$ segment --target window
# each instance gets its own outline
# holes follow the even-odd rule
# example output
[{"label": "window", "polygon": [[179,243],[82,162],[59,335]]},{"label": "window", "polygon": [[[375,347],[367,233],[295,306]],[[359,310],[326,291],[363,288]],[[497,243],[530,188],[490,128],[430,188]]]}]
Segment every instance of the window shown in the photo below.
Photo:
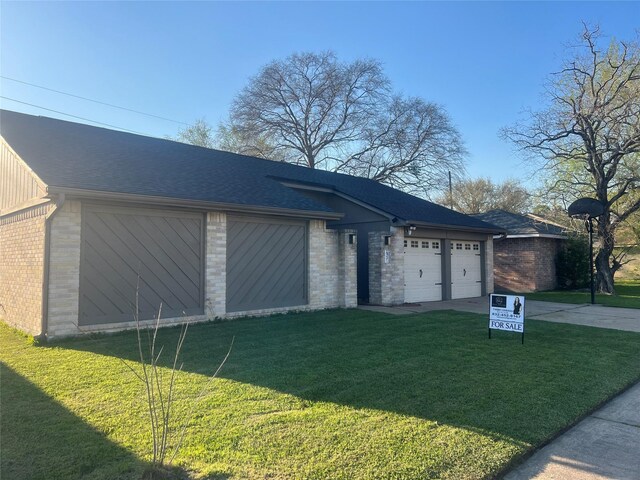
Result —
[{"label": "window", "polygon": [[417,240],[411,240],[411,247],[414,248],[418,248],[419,245]]},{"label": "window", "polygon": [[432,242],[432,248],[435,249],[439,249],[440,247],[440,246],[439,242]]},{"label": "window", "polygon": [[478,251],[479,249],[479,244],[473,244],[473,249],[474,251]]},{"label": "window", "polygon": [[422,248],[429,248],[429,242],[427,241],[422,241]]},{"label": "window", "polygon": [[409,245],[408,244],[407,240],[404,240],[404,246],[405,248]]},{"label": "window", "polygon": [[463,249],[467,250],[471,250],[471,245],[467,243],[465,244],[465,248]]},{"label": "window", "polygon": [[456,243],[456,250],[462,250],[462,243]]}]

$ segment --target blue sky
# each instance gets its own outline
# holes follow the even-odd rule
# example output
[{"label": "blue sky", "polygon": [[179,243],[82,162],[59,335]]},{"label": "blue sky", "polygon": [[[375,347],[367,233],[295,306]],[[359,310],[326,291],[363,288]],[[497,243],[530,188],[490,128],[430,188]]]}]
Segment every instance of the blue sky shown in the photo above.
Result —
[{"label": "blue sky", "polygon": [[[515,123],[525,109],[541,107],[544,82],[551,72],[557,71],[581,32],[581,22],[599,23],[605,35],[622,40],[631,40],[640,24],[640,2],[220,2],[165,2],[25,3],[0,2],[0,75],[187,123],[202,117],[214,125],[226,117],[232,98],[265,63],[298,51],[334,50],[342,61],[366,57],[380,59],[396,90],[443,105],[463,135],[469,152],[468,171],[471,177],[487,176],[497,181],[526,175],[527,170],[510,146],[498,137],[499,128]],[[122,111],[0,79],[1,96],[155,136],[174,135],[180,124]],[[1,108],[77,121],[69,117],[0,98]]]}]

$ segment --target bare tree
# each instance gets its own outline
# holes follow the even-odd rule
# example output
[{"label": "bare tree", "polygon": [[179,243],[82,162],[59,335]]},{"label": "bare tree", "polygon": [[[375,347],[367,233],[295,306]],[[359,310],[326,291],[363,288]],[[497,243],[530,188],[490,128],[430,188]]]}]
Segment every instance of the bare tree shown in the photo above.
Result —
[{"label": "bare tree", "polygon": [[377,60],[357,60],[351,63],[339,62],[332,52],[294,54],[285,59],[272,62],[264,67],[235,98],[230,114],[230,123],[225,127],[246,145],[241,148],[260,151],[260,142],[273,148],[269,156],[300,165],[363,176],[411,191],[425,193],[431,188],[441,186],[448,170],[460,176],[464,171],[463,157],[465,152],[460,135],[440,106],[415,98],[404,98],[390,94],[389,82]]},{"label": "bare tree", "polygon": [[214,148],[216,144],[212,126],[203,118],[196,120],[193,124],[180,130],[175,137],[166,137],[183,143],[209,148]]},{"label": "bare tree", "polygon": [[266,139],[262,136],[256,134],[249,136],[248,132],[239,130],[237,127],[227,123],[220,123],[217,129],[215,137],[215,147],[221,150],[261,158],[280,161],[285,161],[284,152],[280,151]]},{"label": "bare tree", "polygon": [[466,214],[472,214],[483,213],[495,209],[499,209],[516,213],[525,213],[531,206],[530,195],[526,189],[515,180],[511,179],[501,183],[494,183],[487,177],[460,181],[453,184],[452,192],[447,192],[439,197],[437,202]]},{"label": "bare tree", "polygon": [[597,285],[600,292],[614,293],[614,275],[623,263],[621,258],[614,254],[616,229],[640,209],[640,197],[637,193],[640,186],[640,51],[637,40],[633,43],[613,42],[603,51],[598,44],[601,38],[599,28],[590,28],[585,25],[578,54],[567,62],[562,70],[553,76],[546,93],[550,104],[549,109],[531,114],[528,122],[504,130],[504,135],[540,163],[541,171],[550,179],[548,193],[563,195],[567,201],[585,195],[596,197],[604,206],[605,211],[597,223],[597,233],[600,244],[596,258]]},{"label": "bare tree", "polygon": [[378,115],[374,123],[368,128],[360,151],[346,157],[335,167],[335,171],[369,178],[412,193],[429,195],[430,192],[442,190],[446,185],[445,181],[450,171],[456,180],[461,179],[465,172],[463,160],[466,151],[459,133],[442,107],[418,98],[404,98],[395,96]]}]

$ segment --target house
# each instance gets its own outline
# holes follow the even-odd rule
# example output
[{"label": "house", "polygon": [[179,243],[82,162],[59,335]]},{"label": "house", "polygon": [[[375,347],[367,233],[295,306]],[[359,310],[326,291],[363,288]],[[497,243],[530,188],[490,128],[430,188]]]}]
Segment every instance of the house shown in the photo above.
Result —
[{"label": "house", "polygon": [[65,121],[0,110],[0,305],[4,321],[32,334],[51,338],[83,332],[117,330],[134,326],[135,303],[140,320],[154,319],[160,304],[163,323],[272,313],[288,311],[357,306],[358,301],[384,304],[436,300],[484,295],[493,290],[492,239],[497,227],[369,180]]},{"label": "house", "polygon": [[494,237],[494,279],[496,291],[513,292],[530,292],[556,289],[557,281],[555,261],[558,253],[567,237],[563,228],[557,225],[546,222],[541,218],[531,214],[523,215],[500,210],[493,210],[486,213],[474,215],[474,217],[495,225],[505,230],[507,235]]}]

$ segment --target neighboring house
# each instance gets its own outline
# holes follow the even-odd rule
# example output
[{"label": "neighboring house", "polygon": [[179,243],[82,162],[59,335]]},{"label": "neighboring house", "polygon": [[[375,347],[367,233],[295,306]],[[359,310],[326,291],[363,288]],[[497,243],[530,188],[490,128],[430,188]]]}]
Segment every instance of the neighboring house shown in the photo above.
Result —
[{"label": "neighboring house", "polygon": [[494,237],[494,279],[496,291],[513,292],[527,292],[549,290],[557,288],[556,257],[566,238],[566,233],[562,227],[544,221],[540,217],[530,214],[522,215],[500,210],[493,210],[483,214],[473,215],[477,218],[500,227],[506,231],[506,236]]},{"label": "neighboring house", "polygon": [[29,333],[51,337],[87,332],[131,328],[137,290],[139,319],[152,320],[161,304],[163,323],[272,313],[285,311],[357,306],[357,301],[388,304],[486,295],[493,290],[492,237],[500,231],[493,226],[370,180],[90,126],[0,110],[0,303],[5,321]]}]

